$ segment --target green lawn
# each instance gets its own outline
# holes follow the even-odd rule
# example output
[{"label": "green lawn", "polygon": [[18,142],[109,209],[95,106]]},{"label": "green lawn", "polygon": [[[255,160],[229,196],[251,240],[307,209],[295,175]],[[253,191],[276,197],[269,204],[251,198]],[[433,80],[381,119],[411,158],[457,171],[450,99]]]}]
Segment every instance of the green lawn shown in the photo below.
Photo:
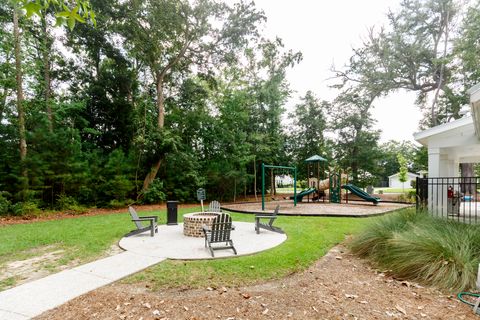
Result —
[{"label": "green lawn", "polygon": [[[8,262],[27,259],[50,252],[62,250],[61,258],[53,263],[46,264],[41,267],[55,272],[60,265],[71,264],[78,265],[95,259],[102,256],[111,246],[115,244],[128,232],[135,227],[130,220],[130,215],[126,212],[121,214],[114,214],[77,217],[75,218],[23,224],[11,225],[0,227],[0,273]],[[145,211],[141,214],[159,214],[160,223],[166,223],[165,210],[152,212]],[[9,278],[0,282],[0,289],[15,284],[15,279]],[[180,209],[180,215],[189,212],[199,211],[199,208]]]},{"label": "green lawn", "polygon": [[[276,224],[284,229],[288,236],[286,242],[275,248],[258,254],[230,259],[194,261],[180,261],[168,260],[122,281],[129,283],[148,282],[151,290],[157,290],[161,288],[177,287],[200,288],[226,286],[246,285],[262,280],[274,279],[283,277],[306,268],[323,255],[333,246],[344,240],[346,235],[357,233],[375,219],[311,217],[288,217],[282,216],[277,219]],[[253,221],[253,216],[233,213],[232,218],[237,221]]]},{"label": "green lawn", "polygon": [[[345,235],[357,233],[373,219],[301,217],[278,217],[276,224],[284,229],[288,236],[287,241],[278,247],[259,254],[243,257],[210,261],[166,261],[124,280],[128,282],[136,282],[149,281],[151,288],[168,287],[183,287],[230,286],[250,283],[260,280],[278,278],[303,269],[322,256],[334,245],[344,240]],[[0,227],[0,271],[8,261],[23,260],[49,251],[64,250],[62,258],[49,268],[54,272],[59,265],[70,263],[79,264],[96,259],[101,256],[126,233],[133,228],[128,213],[82,217],[26,224],[13,225]],[[253,221],[253,215],[232,213],[233,221]],[[144,211],[140,214],[159,214],[161,223],[165,223],[165,210],[159,211]],[[199,211],[199,207],[180,209],[180,217],[185,213]],[[15,279],[0,280],[0,287],[13,285]]]},{"label": "green lawn", "polygon": [[[284,188],[277,187],[276,190],[277,194],[281,194],[285,193],[287,194],[294,193],[294,188],[292,187],[282,187]],[[297,193],[304,189],[301,188],[297,188]]]},{"label": "green lawn", "polygon": [[383,193],[407,193],[411,191],[415,191],[415,188],[409,188],[405,187],[404,189],[400,188],[375,188],[375,193],[379,194],[379,191],[383,191]]}]

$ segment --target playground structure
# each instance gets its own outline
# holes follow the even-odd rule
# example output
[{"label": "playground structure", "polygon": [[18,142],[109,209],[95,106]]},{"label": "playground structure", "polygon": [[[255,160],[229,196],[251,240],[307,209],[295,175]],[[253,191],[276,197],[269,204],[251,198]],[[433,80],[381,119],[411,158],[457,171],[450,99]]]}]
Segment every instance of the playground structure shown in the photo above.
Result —
[{"label": "playground structure", "polygon": [[327,160],[319,155],[315,155],[305,160],[308,171],[308,188],[302,191],[295,196],[290,198],[291,200],[295,197],[298,202],[302,202],[303,198],[307,196],[307,201],[310,202],[310,194],[314,195],[311,200],[314,202],[321,199],[325,202],[326,195],[325,191],[328,190],[329,200],[330,203],[341,203],[342,199],[342,189],[345,190],[345,202],[348,203],[349,199],[348,192],[368,202],[372,202],[376,206],[381,199],[372,196],[355,185],[348,183],[348,175],[336,172],[330,172],[327,177],[325,168]]},{"label": "playground structure", "polygon": [[[294,201],[294,207],[306,197],[308,202],[319,202],[321,198],[325,203],[326,194],[326,190],[328,190],[329,203],[341,203],[342,199],[342,189],[345,190],[345,202],[348,203],[349,199],[349,192],[354,195],[365,201],[370,202],[376,205],[380,202],[380,199],[369,194],[353,184],[348,183],[348,175],[331,171],[327,176],[325,169],[327,160],[321,156],[315,155],[305,160],[308,169],[307,176],[308,187],[297,194],[297,187],[296,189],[297,179],[297,167],[278,166],[262,164],[262,211],[265,211],[265,169],[268,168],[272,169],[272,181],[274,181],[273,176],[273,169],[290,170],[294,172],[294,194],[288,198]],[[275,187],[271,186],[272,190]]]},{"label": "playground structure", "polygon": [[325,190],[328,189],[328,185],[326,185],[325,180],[321,180],[326,178],[325,170],[325,166],[328,160],[318,155],[315,155],[305,160],[306,164],[307,162],[308,187],[312,189],[315,194],[312,200],[315,201],[321,198],[325,199],[326,193],[325,195]]}]

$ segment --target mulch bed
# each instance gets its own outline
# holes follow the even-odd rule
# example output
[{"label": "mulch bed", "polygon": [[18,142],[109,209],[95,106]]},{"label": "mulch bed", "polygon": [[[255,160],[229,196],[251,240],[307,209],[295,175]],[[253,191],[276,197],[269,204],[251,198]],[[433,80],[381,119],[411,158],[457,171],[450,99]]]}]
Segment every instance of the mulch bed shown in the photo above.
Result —
[{"label": "mulch bed", "polygon": [[[124,208],[111,209],[107,208],[96,208],[90,209],[85,213],[77,214],[73,214],[66,212],[57,212],[48,214],[48,215],[36,217],[37,216],[27,216],[23,217],[19,216],[0,216],[0,226],[4,225],[32,223],[36,222],[45,221],[75,218],[85,216],[91,216],[107,214],[126,213],[128,209],[127,207]],[[157,204],[153,205],[134,205],[137,211],[160,210],[166,209],[166,204]],[[179,207],[186,208],[199,206],[199,204],[180,204]]]},{"label": "mulch bed", "polygon": [[403,319],[478,319],[469,307],[461,303],[452,295],[404,281],[397,280],[370,266],[369,263],[352,255],[342,246],[337,246],[306,271],[277,280],[246,287],[193,289],[185,288],[161,290],[157,292],[150,291],[148,283],[129,285],[118,283],[88,293],[40,316],[36,319],[62,320],[67,319],[231,319]]}]

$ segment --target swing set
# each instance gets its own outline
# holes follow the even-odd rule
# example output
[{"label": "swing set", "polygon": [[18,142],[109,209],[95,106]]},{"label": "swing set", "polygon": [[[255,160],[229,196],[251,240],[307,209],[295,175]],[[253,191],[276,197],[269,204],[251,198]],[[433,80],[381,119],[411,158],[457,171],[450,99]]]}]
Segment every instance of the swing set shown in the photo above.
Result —
[{"label": "swing set", "polygon": [[[293,171],[294,175],[294,180],[293,184],[294,188],[294,206],[298,205],[297,204],[297,194],[296,190],[297,180],[297,168],[295,167],[282,166],[266,165],[262,162],[262,211],[266,210],[265,209],[265,168],[276,169],[280,169],[284,170]],[[275,186],[271,186],[272,189]]]}]

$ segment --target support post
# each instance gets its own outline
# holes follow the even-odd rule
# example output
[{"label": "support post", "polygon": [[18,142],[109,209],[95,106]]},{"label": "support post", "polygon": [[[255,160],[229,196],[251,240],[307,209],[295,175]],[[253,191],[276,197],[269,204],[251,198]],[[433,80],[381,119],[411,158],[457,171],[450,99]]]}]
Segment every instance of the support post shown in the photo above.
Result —
[{"label": "support post", "polygon": [[266,210],[265,209],[265,166],[263,162],[262,164],[262,211]]},{"label": "support post", "polygon": [[294,171],[294,205],[296,208],[297,202],[296,192],[297,176],[297,169],[295,166]]}]

